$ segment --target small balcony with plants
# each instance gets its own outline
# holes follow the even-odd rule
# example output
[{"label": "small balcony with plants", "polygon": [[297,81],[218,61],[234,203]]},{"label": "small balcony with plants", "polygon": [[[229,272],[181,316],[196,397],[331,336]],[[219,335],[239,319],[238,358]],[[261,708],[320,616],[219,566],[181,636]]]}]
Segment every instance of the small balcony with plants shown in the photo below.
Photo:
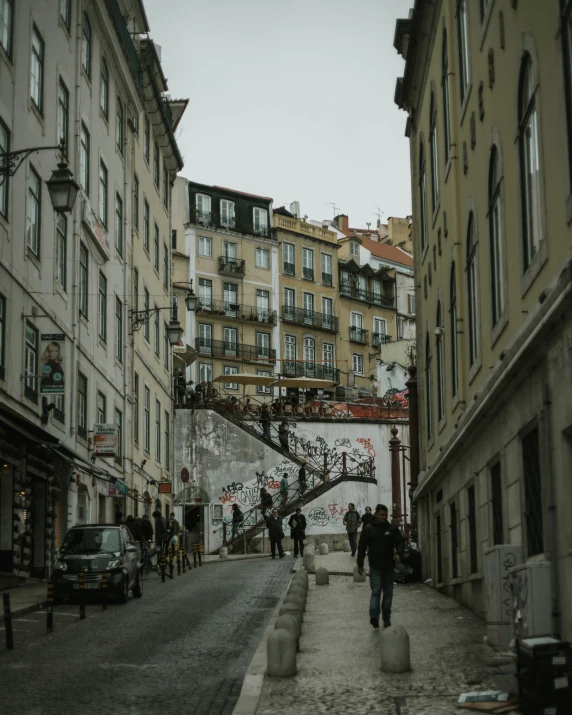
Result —
[{"label": "small balcony with plants", "polygon": [[369,342],[369,331],[360,327],[351,326],[349,330],[349,338],[351,342],[367,345]]},{"label": "small balcony with plants", "polygon": [[226,256],[220,256],[218,260],[218,271],[220,274],[234,277],[243,277],[245,274],[245,260],[241,259],[233,258]]},{"label": "small balcony with plants", "polygon": [[248,306],[210,298],[204,297],[199,297],[196,311],[197,315],[213,317],[219,316],[226,319],[230,318],[242,321],[247,321],[258,322],[271,325],[277,325],[277,315],[276,311],[254,306]]}]

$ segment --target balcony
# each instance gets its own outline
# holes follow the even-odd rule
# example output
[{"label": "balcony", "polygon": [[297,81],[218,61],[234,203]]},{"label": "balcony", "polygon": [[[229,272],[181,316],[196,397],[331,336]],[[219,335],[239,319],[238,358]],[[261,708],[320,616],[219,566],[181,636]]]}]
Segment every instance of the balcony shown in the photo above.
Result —
[{"label": "balcony", "polygon": [[293,263],[284,262],[283,267],[283,271],[284,275],[293,276],[295,276],[295,264]]},{"label": "balcony", "polygon": [[384,344],[391,342],[391,336],[383,333],[372,333],[372,345],[375,347],[379,347]]},{"label": "balcony", "polygon": [[65,413],[62,411],[56,408],[54,408],[53,413],[54,419],[63,424],[65,424]]},{"label": "balcony", "polygon": [[365,290],[346,284],[342,284],[340,287],[340,292],[342,296],[363,302],[391,309],[395,308],[395,299],[392,297]]},{"label": "balcony", "polygon": [[234,359],[259,363],[275,363],[276,359],[276,353],[275,349],[256,345],[249,345],[233,342],[214,340],[198,337],[195,341],[197,353],[202,356],[208,356],[214,358]]},{"label": "balcony", "polygon": [[241,221],[235,217],[231,217],[211,211],[201,211],[195,208],[191,210],[190,218],[190,222],[207,228],[220,229],[245,234],[271,238],[270,227],[267,225]]},{"label": "balcony", "polygon": [[142,71],[141,66],[131,34],[125,22],[124,17],[117,0],[106,0],[106,4],[128,64],[130,70],[138,90],[142,97],[144,92]]},{"label": "balcony", "polygon": [[319,313],[314,311],[287,306],[283,306],[282,311],[282,317],[283,321],[316,328],[336,333],[338,332],[338,318],[330,314]]},{"label": "balcony", "polygon": [[350,337],[350,341],[353,342],[367,345],[369,341],[369,331],[359,327],[351,326],[349,331]]},{"label": "balcony", "polygon": [[218,273],[235,277],[243,277],[245,274],[245,260],[238,259],[225,256],[219,256],[219,264]]},{"label": "balcony", "polygon": [[38,402],[38,393],[36,388],[26,384],[24,387],[24,394],[26,398],[33,402],[37,404]]},{"label": "balcony", "polygon": [[322,284],[326,286],[332,286],[333,284],[333,278],[332,274],[322,272]]},{"label": "balcony", "polygon": [[209,298],[199,297],[196,313],[202,316],[222,316],[243,321],[245,320],[272,325],[277,325],[277,315],[276,311],[252,306],[247,306]]},{"label": "balcony", "polygon": [[303,269],[303,277],[305,280],[314,281],[314,269],[305,267]]},{"label": "balcony", "polygon": [[306,361],[284,360],[282,364],[282,373],[287,376],[292,377],[309,377],[317,379],[331,380],[340,383],[340,370],[331,364],[321,364],[310,361]]}]

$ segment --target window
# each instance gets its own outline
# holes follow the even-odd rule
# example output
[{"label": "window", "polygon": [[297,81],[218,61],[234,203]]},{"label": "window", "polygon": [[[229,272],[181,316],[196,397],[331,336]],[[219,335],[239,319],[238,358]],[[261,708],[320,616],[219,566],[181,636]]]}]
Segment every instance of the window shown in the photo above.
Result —
[{"label": "window", "polygon": [[452,397],[456,396],[458,392],[458,357],[457,314],[456,285],[456,276],[455,263],[453,262],[451,267],[450,282],[450,322],[451,344],[451,371]]},{"label": "window", "polygon": [[234,317],[238,316],[236,312],[238,304],[238,287],[234,284],[225,282],[223,285],[223,298],[225,313]]},{"label": "window", "polygon": [[419,208],[421,247],[423,252],[427,245],[427,218],[426,195],[426,171],[424,147],[422,143],[420,146],[419,173]]},{"label": "window", "polygon": [[567,106],[568,142],[569,178],[570,189],[572,189],[572,2],[569,0],[561,0],[560,4],[562,9],[561,24],[561,31],[563,46],[566,104]]},{"label": "window", "polygon": [[266,333],[256,332],[257,358],[268,360],[270,357],[270,335]]},{"label": "window", "polygon": [[441,517],[437,515],[436,520],[436,533],[437,555],[437,583],[442,583],[443,579],[442,558],[442,547],[441,524]]},{"label": "window", "polygon": [[159,271],[159,247],[160,243],[159,232],[159,227],[155,222],[154,227],[154,267],[157,272]]},{"label": "window", "polygon": [[77,397],[78,401],[77,408],[77,428],[78,436],[87,439],[87,424],[88,420],[87,416],[88,406],[88,395],[87,388],[88,384],[86,376],[79,372],[78,375],[78,393]]},{"label": "window", "polygon": [[28,180],[27,230],[27,246],[38,258],[40,254],[41,218],[41,179],[30,165],[30,170]]},{"label": "window", "polygon": [[100,89],[100,107],[106,120],[109,118],[109,71],[105,59],[101,59]]},{"label": "window", "polygon": [[144,448],[146,452],[150,452],[150,392],[149,388],[145,386],[144,391]]},{"label": "window", "polygon": [[467,237],[467,275],[469,334],[469,363],[471,367],[474,364],[479,354],[479,294],[478,285],[477,252],[473,214],[471,213],[469,219],[469,223]]},{"label": "window", "polygon": [[352,366],[353,372],[357,375],[363,375],[363,356],[359,354],[352,354]]},{"label": "window", "polygon": [[225,258],[235,260],[237,259],[237,245],[238,244],[226,241],[223,241],[223,254]]},{"label": "window", "polygon": [[168,334],[168,327],[167,323],[164,323],[164,341],[163,339],[164,347],[164,365],[165,369],[169,370],[169,362],[170,344]]},{"label": "window", "polygon": [[206,225],[210,224],[211,212],[211,197],[208,195],[197,193],[196,196],[196,207],[197,221]]},{"label": "window", "polygon": [[[257,393],[264,394],[270,394],[272,389],[268,386],[262,385],[257,385]],[[257,370],[256,375],[266,377],[271,377],[271,372],[262,370]]]},{"label": "window", "polygon": [[212,382],[212,363],[199,363],[199,382]]},{"label": "window", "polygon": [[58,85],[57,127],[57,143],[63,145],[67,151],[69,136],[69,92],[63,80],[60,78]]},{"label": "window", "polygon": [[161,443],[162,439],[161,424],[161,405],[159,401],[160,400],[156,400],[156,459],[159,464],[161,461]]},{"label": "window", "polygon": [[137,175],[135,175],[134,178],[133,203],[133,220],[134,226],[137,231],[139,230],[139,181]]},{"label": "window", "polygon": [[0,379],[4,381],[5,377],[6,355],[5,356],[6,334],[6,300],[4,296],[0,294]]},{"label": "window", "polygon": [[27,398],[36,403],[38,400],[38,385],[37,381],[38,371],[38,330],[30,323],[26,321],[25,342],[25,388],[24,393]]},{"label": "window", "polygon": [[220,220],[221,226],[224,226],[228,228],[235,228],[235,202],[221,199],[220,204]]},{"label": "window", "polygon": [[136,372],[134,375],[134,396],[133,419],[133,427],[134,441],[139,444],[139,376]]},{"label": "window", "polygon": [[387,328],[387,323],[385,319],[377,318],[373,318],[374,345],[380,346],[386,342]]},{"label": "window", "polygon": [[13,0],[0,0],[0,44],[8,56],[12,57],[12,45],[13,23]]},{"label": "window", "polygon": [[107,339],[107,280],[102,271],[99,271],[98,300],[98,325],[99,337],[105,342]]},{"label": "window", "polygon": [[500,460],[490,468],[491,487],[492,520],[493,532],[493,545],[504,544],[503,515],[502,491],[501,468]]},{"label": "window", "polygon": [[458,546],[457,515],[456,504],[451,502],[450,507],[450,518],[451,540],[451,562],[452,578],[454,579],[458,577]]},{"label": "window", "polygon": [[209,237],[199,236],[199,256],[212,257],[212,239]]},{"label": "window", "polygon": [[149,203],[144,199],[144,247],[148,253],[149,252],[150,242],[150,210]]},{"label": "window", "polygon": [[544,549],[542,492],[542,479],[540,465],[539,442],[539,429],[535,428],[522,438],[522,448],[525,506],[524,511],[526,522],[527,550],[527,557],[542,553]]},{"label": "window", "polygon": [[356,241],[351,241],[350,244],[350,255],[353,256],[358,256],[359,254],[359,245]]},{"label": "window", "polygon": [[115,423],[117,427],[117,452],[115,458],[115,463],[122,466],[123,452],[123,447],[122,443],[123,439],[123,434],[122,413],[119,409],[115,408]]},{"label": "window", "polygon": [[[227,376],[238,374],[238,368],[235,366],[224,366],[224,375]],[[224,382],[224,389],[238,390],[238,384],[231,382]]]},{"label": "window", "polygon": [[261,289],[256,289],[256,306],[259,319],[262,318],[262,320],[267,321],[269,318],[269,291]]},{"label": "window", "polygon": [[166,243],[164,245],[164,250],[163,271],[164,275],[163,286],[167,291],[169,287],[169,250]]},{"label": "window", "polygon": [[285,335],[284,350],[284,359],[283,368],[285,373],[296,374],[297,345],[296,342],[296,336],[290,335]]},{"label": "window", "polygon": [[253,225],[254,233],[260,235],[268,235],[268,214],[267,210],[257,207],[253,207]]},{"label": "window", "polygon": [[98,424],[106,424],[106,396],[102,392],[98,391],[97,398],[97,418],[96,420]]},{"label": "window", "polygon": [[121,154],[123,154],[124,148],[124,113],[123,104],[120,98],[118,96],[116,99],[116,144]]},{"label": "window", "polygon": [[85,12],[83,17],[82,34],[82,67],[89,79],[91,79],[92,55],[92,33],[91,24],[86,13]]},{"label": "window", "polygon": [[[8,216],[8,192],[9,178],[5,176],[0,187],[0,213],[6,217]],[[10,151],[10,133],[8,129],[0,119],[0,154],[7,153]],[[1,4],[2,0],[0,0],[0,8]]]},{"label": "window", "polygon": [[104,227],[108,227],[108,171],[103,161],[100,161],[99,182],[99,217]]},{"label": "window", "polygon": [[324,371],[327,365],[329,368],[327,377],[325,373],[323,378],[332,379],[333,371],[332,369],[334,364],[334,345],[330,343],[323,343],[322,350],[322,358],[324,365]]},{"label": "window", "polygon": [[65,215],[58,212],[56,215],[56,280],[64,291],[67,289],[67,219]]},{"label": "window", "polygon": [[80,145],[80,183],[87,196],[89,196],[90,186],[90,135],[84,124],[82,122]]},{"label": "window", "polygon": [[284,274],[289,275],[295,275],[295,245],[287,243],[283,243],[282,249],[283,253],[283,270]]},{"label": "window", "polygon": [[212,305],[212,281],[208,279],[199,278],[199,305],[203,308],[210,309]]},{"label": "window", "polygon": [[303,265],[303,277],[308,280],[314,280],[314,254],[313,250],[303,247],[302,251]]},{"label": "window", "polygon": [[361,331],[363,327],[363,317],[361,313],[352,312],[350,315],[350,323],[351,327]]},{"label": "window", "polygon": [[530,54],[525,54],[521,68],[519,94],[519,121],[520,127],[519,138],[521,185],[523,220],[524,266],[526,270],[539,249],[542,231],[541,208],[541,176],[538,119],[532,62]]},{"label": "window", "polygon": [[493,327],[497,323],[504,310],[504,295],[503,246],[501,216],[501,204],[500,191],[501,179],[499,169],[499,158],[497,148],[492,148],[489,173],[489,222],[491,270],[492,304],[492,321]]},{"label": "window", "polygon": [[448,59],[447,36],[446,29],[443,33],[442,60],[442,77],[441,81],[442,87],[443,117],[444,140],[445,158],[445,164],[448,163],[450,155],[450,143],[451,139],[450,122],[450,105],[448,71]]},{"label": "window", "polygon": [[31,97],[38,110],[42,113],[43,111],[44,71],[44,59],[45,45],[43,39],[34,25],[32,36],[31,76]]},{"label": "window", "polygon": [[483,22],[486,15],[488,4],[489,6],[489,0],[480,0],[480,15],[481,23]]},{"label": "window", "polygon": [[438,163],[437,127],[437,110],[435,97],[434,93],[431,93],[430,122],[430,133],[429,140],[431,160],[432,199],[432,207],[434,213],[439,202],[439,186]]},{"label": "window", "polygon": [[438,302],[437,311],[437,316],[436,325],[439,332],[436,336],[437,377],[438,416],[439,422],[445,417],[445,371],[444,358],[443,319],[441,302]]},{"label": "window", "polygon": [[154,144],[154,155],[153,176],[155,185],[158,190],[160,185],[160,156],[159,147],[157,141]]},{"label": "window", "polygon": [[[143,308],[146,312],[148,316],[150,307],[150,295],[148,290],[145,286],[144,291],[144,304]],[[147,342],[151,341],[150,340],[150,323],[148,319],[144,322],[144,337]]]},{"label": "window", "polygon": [[326,254],[322,253],[321,256],[322,282],[325,285],[332,286],[332,257],[330,254]]},{"label": "window", "polygon": [[159,310],[157,304],[155,304],[155,312],[154,317],[155,331],[154,346],[155,354],[160,358],[160,323]]},{"label": "window", "polygon": [[470,566],[470,573],[472,574],[478,572],[478,555],[477,534],[476,511],[475,486],[471,486],[467,491],[468,503],[468,512],[469,544]]},{"label": "window", "polygon": [[433,436],[432,388],[431,355],[431,343],[429,334],[427,332],[425,346],[425,382],[426,404],[427,441],[431,440]]},{"label": "window", "polygon": [[165,208],[168,209],[169,187],[169,175],[165,164],[163,164],[163,203]]},{"label": "window", "polygon": [[[285,308],[295,308],[295,290],[288,288],[284,288],[284,302],[283,304]],[[293,315],[293,311],[288,311],[288,315]]]},{"label": "window", "polygon": [[145,160],[149,165],[150,159],[150,125],[149,121],[147,117],[145,117],[144,126],[144,156]]},{"label": "window", "polygon": [[314,321],[314,306],[315,308],[314,299],[314,295],[309,293],[303,292],[303,308],[304,322],[308,324],[312,325]]},{"label": "window", "polygon": [[115,226],[115,241],[116,249],[121,257],[123,254],[123,202],[119,194],[116,194],[116,203]]},{"label": "window", "polygon": [[134,309],[136,313],[139,309],[139,272],[137,268],[134,268],[133,288],[134,298]]},{"label": "window", "polygon": [[[224,327],[223,332],[224,354],[227,356],[237,356],[238,338],[238,332],[236,328]],[[257,344],[258,342],[258,333],[257,335]]]},{"label": "window", "polygon": [[168,471],[170,467],[170,415],[166,410],[164,414],[165,426],[165,466]]},{"label": "window", "polygon": [[411,315],[415,315],[416,310],[415,301],[415,295],[408,295],[408,313]]},{"label": "window", "polygon": [[85,244],[80,243],[80,270],[79,293],[79,306],[80,314],[86,318],[88,317],[88,313],[89,269],[89,254]]},{"label": "window", "polygon": [[322,327],[332,329],[335,327],[333,317],[333,300],[329,298],[322,297]]},{"label": "window", "polygon": [[212,350],[212,325],[204,323],[199,323],[199,352],[203,354],[211,354]]},{"label": "window", "polygon": [[256,267],[269,268],[269,250],[257,247],[256,246],[255,253],[255,261]]},{"label": "window", "polygon": [[470,67],[468,39],[469,35],[468,24],[468,9],[466,0],[459,0],[457,11],[457,22],[459,50],[459,66],[460,90],[461,104],[464,101],[470,81]]},{"label": "window", "polygon": [[122,363],[123,357],[123,305],[120,299],[116,297],[115,306],[116,341],[115,354],[118,360]]},{"label": "window", "polygon": [[305,362],[315,362],[316,356],[315,340],[309,337],[305,337],[303,344],[303,358]]}]

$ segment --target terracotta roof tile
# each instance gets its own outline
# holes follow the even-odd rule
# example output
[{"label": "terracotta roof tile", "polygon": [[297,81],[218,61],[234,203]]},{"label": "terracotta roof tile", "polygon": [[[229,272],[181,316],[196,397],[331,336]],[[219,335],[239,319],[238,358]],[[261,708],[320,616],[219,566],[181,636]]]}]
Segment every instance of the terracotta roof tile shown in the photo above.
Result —
[{"label": "terracotta roof tile", "polygon": [[376,257],[413,268],[414,264],[414,260],[412,256],[398,247],[384,243],[380,243],[364,237],[361,237],[363,247],[367,249]]}]

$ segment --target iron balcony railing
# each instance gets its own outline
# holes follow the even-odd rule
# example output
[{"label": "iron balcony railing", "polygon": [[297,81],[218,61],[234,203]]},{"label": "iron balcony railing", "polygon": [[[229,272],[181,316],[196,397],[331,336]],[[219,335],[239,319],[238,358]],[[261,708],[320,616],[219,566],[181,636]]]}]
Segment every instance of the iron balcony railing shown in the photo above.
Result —
[{"label": "iron balcony railing", "polygon": [[369,331],[359,327],[351,326],[349,331],[350,337],[350,341],[363,344],[368,344],[368,339]]},{"label": "iron balcony railing", "polygon": [[310,310],[303,309],[287,306],[283,306],[282,311],[282,319],[286,322],[295,323],[301,325],[305,325],[333,332],[338,332],[338,318],[328,313],[321,313]]},{"label": "iron balcony railing", "polygon": [[142,96],[144,92],[142,70],[138,55],[130,33],[117,0],[106,0],[107,7],[129,66],[132,75],[138,90]]},{"label": "iron balcony railing", "polygon": [[306,361],[284,360],[282,364],[282,373],[290,377],[309,377],[317,379],[322,379],[334,381],[340,383],[340,370],[333,365],[329,364],[321,364],[311,361]]},{"label": "iron balcony railing", "polygon": [[393,297],[387,296],[374,292],[362,289],[346,284],[342,284],[340,287],[340,292],[342,296],[354,299],[360,301],[388,308],[395,308],[395,300]]},{"label": "iron balcony railing", "polygon": [[378,347],[383,344],[391,342],[391,336],[383,333],[372,333],[372,343],[374,347]]},{"label": "iron balcony railing", "polygon": [[312,268],[304,267],[303,270],[303,278],[306,280],[314,281],[314,269]]},{"label": "iron balcony railing", "polygon": [[252,306],[246,306],[236,303],[212,299],[212,298],[199,297],[198,302],[197,313],[212,316],[220,315],[226,318],[232,318],[240,320],[248,320],[273,325],[277,325],[277,315],[276,311]]},{"label": "iron balcony railing", "polygon": [[[214,340],[198,337],[195,342],[198,355],[206,355],[212,357],[219,357],[249,361],[272,363],[276,362],[276,350],[268,347],[255,345],[250,345],[234,342]],[[232,382],[232,376],[229,376],[229,382]]]},{"label": "iron balcony railing", "polygon": [[284,275],[295,276],[295,265],[294,263],[284,262],[283,267],[283,271]]},{"label": "iron balcony railing", "polygon": [[332,274],[328,273],[322,272],[322,284],[328,286],[332,286],[333,284],[333,278]]},{"label": "iron balcony railing", "polygon": [[191,210],[191,222],[206,227],[215,228],[221,228],[234,231],[245,234],[271,238],[270,228],[266,225],[256,225],[252,222],[247,222],[241,221],[236,218],[231,218],[227,216],[222,216],[218,213],[211,211],[201,211],[195,208]]},{"label": "iron balcony railing", "polygon": [[226,257],[228,256],[219,256],[219,273],[237,276],[245,276],[245,260]]}]

